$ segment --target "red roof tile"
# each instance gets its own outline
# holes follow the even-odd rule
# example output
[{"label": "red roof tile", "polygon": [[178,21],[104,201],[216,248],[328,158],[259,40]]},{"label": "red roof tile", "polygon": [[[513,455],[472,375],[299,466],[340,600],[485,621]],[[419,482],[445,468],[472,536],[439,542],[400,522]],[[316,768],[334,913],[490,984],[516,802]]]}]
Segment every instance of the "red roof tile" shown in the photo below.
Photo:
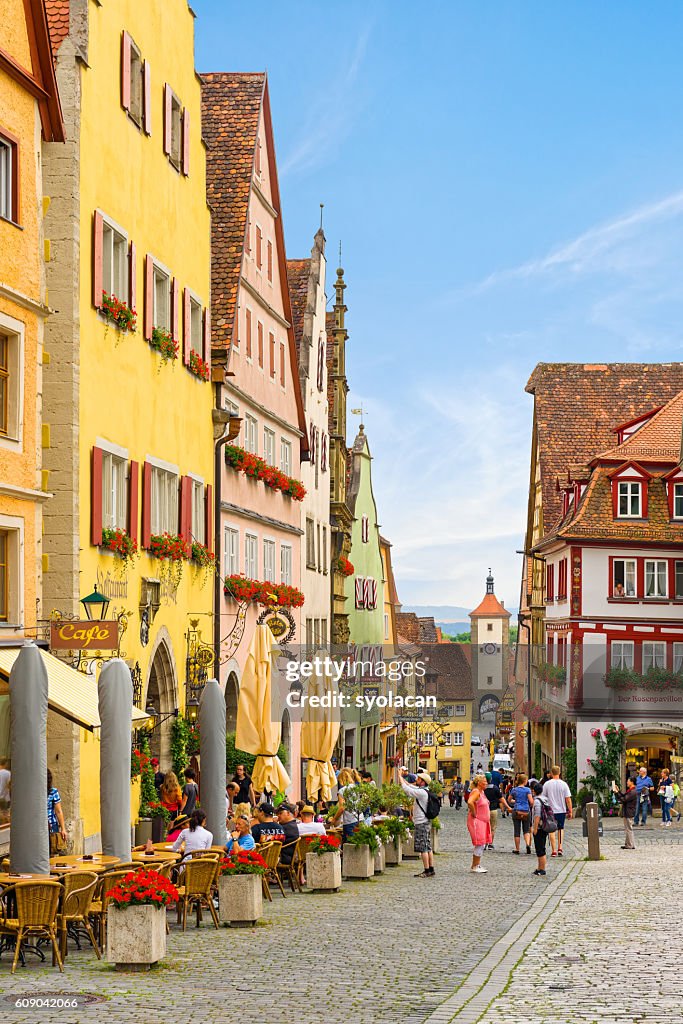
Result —
[{"label": "red roof tile", "polygon": [[56,55],[61,43],[68,34],[69,30],[69,0],[45,0],[45,5],[47,16],[49,29],[50,39],[53,55]]},{"label": "red roof tile", "polygon": [[311,258],[297,260],[287,259],[287,271],[292,309],[292,317],[298,354],[300,350],[304,327],[304,318],[308,301],[308,291],[311,266]]},{"label": "red roof tile", "polygon": [[496,597],[495,594],[487,593],[479,605],[473,611],[469,613],[470,618],[477,616],[486,617],[498,617],[511,618],[511,613],[505,609]]},{"label": "red roof tile", "polygon": [[644,462],[675,463],[680,459],[683,422],[683,391],[681,391],[648,421],[621,444],[599,455],[599,461],[612,460],[624,461],[633,460]]},{"label": "red roof tile", "polygon": [[438,700],[474,700],[472,684],[472,670],[468,660],[459,644],[433,642],[422,645],[422,653],[426,662],[425,691],[428,695],[435,695]]}]

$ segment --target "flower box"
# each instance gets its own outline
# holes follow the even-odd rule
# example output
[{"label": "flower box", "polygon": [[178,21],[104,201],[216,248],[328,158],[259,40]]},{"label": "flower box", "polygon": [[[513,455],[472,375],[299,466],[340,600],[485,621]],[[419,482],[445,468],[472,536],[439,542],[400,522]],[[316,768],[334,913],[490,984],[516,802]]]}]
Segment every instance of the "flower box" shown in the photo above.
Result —
[{"label": "flower box", "polygon": [[344,878],[352,878],[365,879],[374,876],[374,856],[370,847],[366,844],[356,845],[345,843],[343,849],[342,869]]},{"label": "flower box", "polygon": [[135,826],[135,846],[144,846],[148,841],[152,841],[152,818],[141,818]]},{"label": "flower box", "polygon": [[137,323],[137,315],[136,310],[132,309],[124,302],[120,300],[114,295],[103,291],[99,311],[109,324],[110,322],[123,333],[135,332]]},{"label": "flower box", "polygon": [[355,569],[352,563],[345,556],[340,556],[337,561],[337,571],[341,573],[344,577],[348,577],[354,574]]},{"label": "flower box", "polygon": [[162,328],[154,327],[149,342],[151,348],[157,351],[161,355],[162,365],[170,361],[176,360],[178,356],[179,344],[177,340],[175,340],[170,332]]},{"label": "flower box", "polygon": [[419,859],[420,854],[415,851],[414,844],[414,833],[410,833],[404,842],[403,849],[403,859]]},{"label": "flower box", "polygon": [[102,530],[102,537],[101,546],[106,550],[110,551],[117,557],[123,560],[124,565],[133,561],[138,552],[138,548],[137,541],[130,536],[127,531],[121,528],[110,528],[104,527]]},{"label": "flower box", "polygon": [[256,455],[247,451],[239,446],[227,444],[225,448],[225,459],[226,465],[254,479],[261,480],[269,489],[278,490],[295,501],[302,501],[307,491],[300,481],[287,475]]},{"label": "flower box", "polygon": [[234,575],[224,578],[224,595],[241,603],[259,603],[269,607],[302,607],[305,599],[303,593],[296,588],[282,583],[264,582],[250,579],[240,575]]},{"label": "flower box", "polygon": [[383,874],[386,868],[386,848],[384,844],[380,844],[378,849],[374,856],[374,874]]},{"label": "flower box", "polygon": [[210,369],[209,365],[202,357],[202,356],[193,349],[190,352],[188,368],[191,373],[203,381],[208,381],[210,376]]},{"label": "flower box", "polygon": [[385,860],[386,866],[396,866],[402,863],[403,855],[403,840],[400,838],[395,838],[387,843],[384,848],[385,850]]},{"label": "flower box", "polygon": [[342,878],[341,855],[336,849],[330,852],[320,854],[316,853],[306,853],[306,876],[307,886],[314,891],[338,891],[341,886]]},{"label": "flower box", "polygon": [[116,964],[116,970],[145,971],[166,955],[166,913],[163,906],[143,905],[130,906],[123,909],[110,905],[107,914],[107,931],[106,954],[107,960]]},{"label": "flower box", "polygon": [[435,829],[432,825],[431,832],[431,838],[432,852],[435,854],[440,852],[440,839],[439,837],[440,829]]},{"label": "flower box", "polygon": [[263,915],[262,884],[262,876],[258,874],[234,874],[230,875],[221,875],[218,880],[219,910],[219,919],[221,923],[228,923],[238,926],[246,926],[255,924]]}]

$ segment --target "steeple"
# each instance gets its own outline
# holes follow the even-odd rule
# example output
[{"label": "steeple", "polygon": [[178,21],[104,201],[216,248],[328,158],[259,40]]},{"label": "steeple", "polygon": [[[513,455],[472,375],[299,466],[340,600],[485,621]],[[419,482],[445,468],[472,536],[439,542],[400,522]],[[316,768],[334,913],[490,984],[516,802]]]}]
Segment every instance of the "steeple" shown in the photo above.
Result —
[{"label": "steeple", "polygon": [[489,566],[489,574],[486,580],[486,594],[494,594],[494,578],[493,578],[491,569]]},{"label": "steeple", "polygon": [[335,283],[335,302],[334,306],[335,318],[335,324],[337,328],[345,329],[345,313],[347,309],[344,302],[344,292],[346,287],[344,279],[344,272],[341,263],[341,240],[339,246],[339,265],[337,271],[337,279]]}]

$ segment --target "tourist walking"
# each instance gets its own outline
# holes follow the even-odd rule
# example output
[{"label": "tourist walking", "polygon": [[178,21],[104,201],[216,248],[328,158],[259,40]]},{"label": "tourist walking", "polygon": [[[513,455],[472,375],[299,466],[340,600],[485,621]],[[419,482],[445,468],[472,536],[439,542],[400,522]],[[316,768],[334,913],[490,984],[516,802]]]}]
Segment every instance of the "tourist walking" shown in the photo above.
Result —
[{"label": "tourist walking", "polygon": [[239,789],[238,798],[233,802],[236,804],[248,804],[254,807],[257,803],[251,777],[247,774],[245,764],[237,764],[235,772],[232,781],[238,785]]},{"label": "tourist walking", "polygon": [[648,812],[650,805],[650,794],[654,788],[652,778],[648,775],[646,766],[640,766],[635,782],[638,799],[633,823],[642,827],[646,824]]},{"label": "tourist walking", "polygon": [[633,819],[636,813],[638,800],[638,794],[636,788],[635,782],[629,778],[626,784],[626,792],[621,792],[615,782],[612,783],[612,789],[617,799],[622,804],[622,809],[624,829],[624,843],[621,848],[631,850],[635,849],[633,825]]},{"label": "tourist walking", "polygon": [[429,798],[428,787],[432,780],[430,774],[423,770],[417,772],[415,785],[410,784],[406,780],[407,771],[403,770],[399,775],[399,780],[405,792],[413,798],[412,819],[414,827],[414,851],[420,854],[423,866],[422,872],[417,873],[414,877],[435,877],[431,837],[431,822],[427,815],[427,807]]},{"label": "tourist walking", "polygon": [[160,794],[161,802],[162,806],[168,811],[172,819],[176,818],[180,811],[182,800],[182,792],[177,777],[174,772],[170,771],[165,775]]},{"label": "tourist walking", "polygon": [[195,780],[196,776],[193,769],[187,768],[184,773],[186,781],[182,791],[181,812],[188,815],[192,814],[197,804],[199,795],[198,787]]},{"label": "tourist walking", "polygon": [[51,772],[48,768],[47,773],[47,813],[49,833],[49,843],[50,855],[61,853],[66,847],[67,835],[60,794],[53,784],[53,777]]},{"label": "tourist walking", "polygon": [[513,808],[512,814],[514,833],[514,853],[520,855],[520,838],[523,833],[526,846],[526,853],[531,855],[531,811],[533,807],[533,799],[532,792],[529,786],[526,774],[518,773],[515,786],[510,790],[509,801]]},{"label": "tourist walking", "polygon": [[571,791],[567,783],[560,778],[561,768],[556,765],[551,767],[550,779],[543,784],[543,795],[547,798],[557,824],[557,831],[550,834],[551,856],[563,856],[563,840],[566,817],[571,818],[573,814]]},{"label": "tourist walking", "polygon": [[671,810],[674,800],[673,780],[671,779],[668,768],[663,768],[661,774],[658,789],[658,793],[662,815],[661,825],[668,827],[671,825]]},{"label": "tourist walking", "polygon": [[487,845],[487,850],[494,850],[495,837],[498,817],[501,804],[505,807],[509,807],[505,800],[498,784],[494,783],[492,773],[486,772],[485,776],[487,783],[484,793],[489,803],[490,815],[491,840]]},{"label": "tourist walking", "polygon": [[455,805],[458,810],[462,807],[464,788],[461,777],[458,776],[455,781],[453,788],[455,793]]},{"label": "tourist walking", "polygon": [[533,874],[545,877],[547,860],[546,847],[548,835],[557,830],[557,823],[550,807],[548,798],[543,795],[543,786],[539,781],[534,781],[531,786],[533,795],[533,818],[532,831],[537,862],[537,867]]},{"label": "tourist walking", "polygon": [[452,809],[454,807],[456,799],[455,789],[454,788],[454,784],[452,784],[448,792],[449,805]]},{"label": "tourist walking", "polygon": [[479,774],[473,779],[473,789],[468,801],[468,811],[467,826],[473,845],[471,872],[478,873],[486,873],[487,869],[481,866],[482,853],[492,841],[490,819],[490,811],[489,802],[485,794],[487,783],[485,775]]}]

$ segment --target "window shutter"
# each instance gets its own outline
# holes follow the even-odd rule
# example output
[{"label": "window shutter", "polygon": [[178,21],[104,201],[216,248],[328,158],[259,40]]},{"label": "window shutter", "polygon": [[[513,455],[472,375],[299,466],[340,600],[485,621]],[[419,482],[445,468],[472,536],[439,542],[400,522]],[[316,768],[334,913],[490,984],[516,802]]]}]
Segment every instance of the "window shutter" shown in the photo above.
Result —
[{"label": "window shutter", "polygon": [[102,304],[103,280],[103,219],[101,213],[95,210],[93,221],[93,305],[99,309]]},{"label": "window shutter", "polygon": [[126,111],[130,111],[130,106],[131,92],[130,88],[131,82],[131,36],[124,30],[122,34],[121,61],[121,102],[122,106]]},{"label": "window shutter", "polygon": [[129,248],[129,306],[131,310],[135,310],[136,306],[136,244],[131,240]]},{"label": "window shutter", "polygon": [[270,372],[270,376],[274,378],[276,374],[275,357],[276,345],[274,333],[269,332],[269,350]]},{"label": "window shutter", "polygon": [[171,326],[172,336],[175,341],[179,341],[179,286],[178,279],[174,277],[172,280],[171,293]]},{"label": "window shutter", "polygon": [[182,539],[187,542],[191,541],[191,521],[192,499],[192,488],[193,480],[188,476],[182,476],[180,481],[179,498],[180,507],[179,510],[179,534]]},{"label": "window shutter", "polygon": [[327,470],[327,434],[323,432],[321,440],[321,463],[320,467],[323,472]]},{"label": "window shutter", "polygon": [[252,317],[250,309],[246,309],[246,354],[247,358],[252,358]]},{"label": "window shutter", "polygon": [[189,290],[184,287],[183,296],[183,365],[188,366],[190,362],[191,340],[191,304]]},{"label": "window shutter", "polygon": [[149,61],[144,61],[143,88],[143,128],[146,135],[151,135],[152,108],[151,91],[151,67]]},{"label": "window shutter", "polygon": [[364,581],[362,577],[355,577],[355,607],[359,609],[363,608],[364,596]]},{"label": "window shutter", "polygon": [[142,518],[141,541],[141,547],[146,548],[150,548],[151,536],[151,511],[152,489],[152,464],[146,461],[143,466],[142,483]]},{"label": "window shutter", "polygon": [[185,176],[189,175],[190,159],[190,116],[189,112],[185,107],[182,117],[182,172]]},{"label": "window shutter", "polygon": [[144,335],[146,340],[151,340],[154,326],[154,285],[153,262],[151,255],[147,254],[145,258],[145,298],[144,321]]},{"label": "window shutter", "polygon": [[172,92],[169,85],[165,82],[164,89],[164,113],[163,136],[163,147],[165,155],[170,156],[171,152],[172,120]]},{"label": "window shutter", "polygon": [[273,278],[273,251],[272,242],[269,240],[267,243],[267,274],[268,280],[272,282]]},{"label": "window shutter", "polygon": [[309,438],[310,460],[311,464],[315,464],[316,446],[316,432],[314,423],[311,420],[309,431]]},{"label": "window shutter", "polygon": [[139,493],[139,465],[137,461],[131,460],[129,464],[128,497],[128,533],[131,538],[136,541],[138,540],[138,515]]},{"label": "window shutter", "polygon": [[264,365],[263,338],[263,324],[258,321],[257,332],[258,358],[258,364],[262,369]]},{"label": "window shutter", "polygon": [[323,386],[323,341],[319,339],[318,348],[317,375],[317,384],[318,390],[322,390]]},{"label": "window shutter", "polygon": [[363,607],[367,609],[371,608],[371,585],[372,581],[369,577],[364,580]]},{"label": "window shutter", "polygon": [[214,511],[213,506],[213,490],[212,485],[207,484],[205,488],[205,544],[211,552],[215,551],[214,543],[213,516]]},{"label": "window shutter", "polygon": [[209,307],[205,307],[203,315],[203,358],[210,370],[211,362],[211,316]]},{"label": "window shutter", "polygon": [[284,343],[280,343],[280,383],[283,388],[285,387],[286,375],[286,360],[285,347]]},{"label": "window shutter", "polygon": [[261,229],[257,224],[256,229],[256,264],[258,269],[262,269],[262,233]]},{"label": "window shutter", "polygon": [[91,463],[91,543],[96,546],[102,544],[102,517],[103,483],[102,449],[93,445]]},{"label": "window shutter", "polygon": [[374,610],[377,606],[377,582],[374,578],[371,581],[371,603],[370,607]]}]

